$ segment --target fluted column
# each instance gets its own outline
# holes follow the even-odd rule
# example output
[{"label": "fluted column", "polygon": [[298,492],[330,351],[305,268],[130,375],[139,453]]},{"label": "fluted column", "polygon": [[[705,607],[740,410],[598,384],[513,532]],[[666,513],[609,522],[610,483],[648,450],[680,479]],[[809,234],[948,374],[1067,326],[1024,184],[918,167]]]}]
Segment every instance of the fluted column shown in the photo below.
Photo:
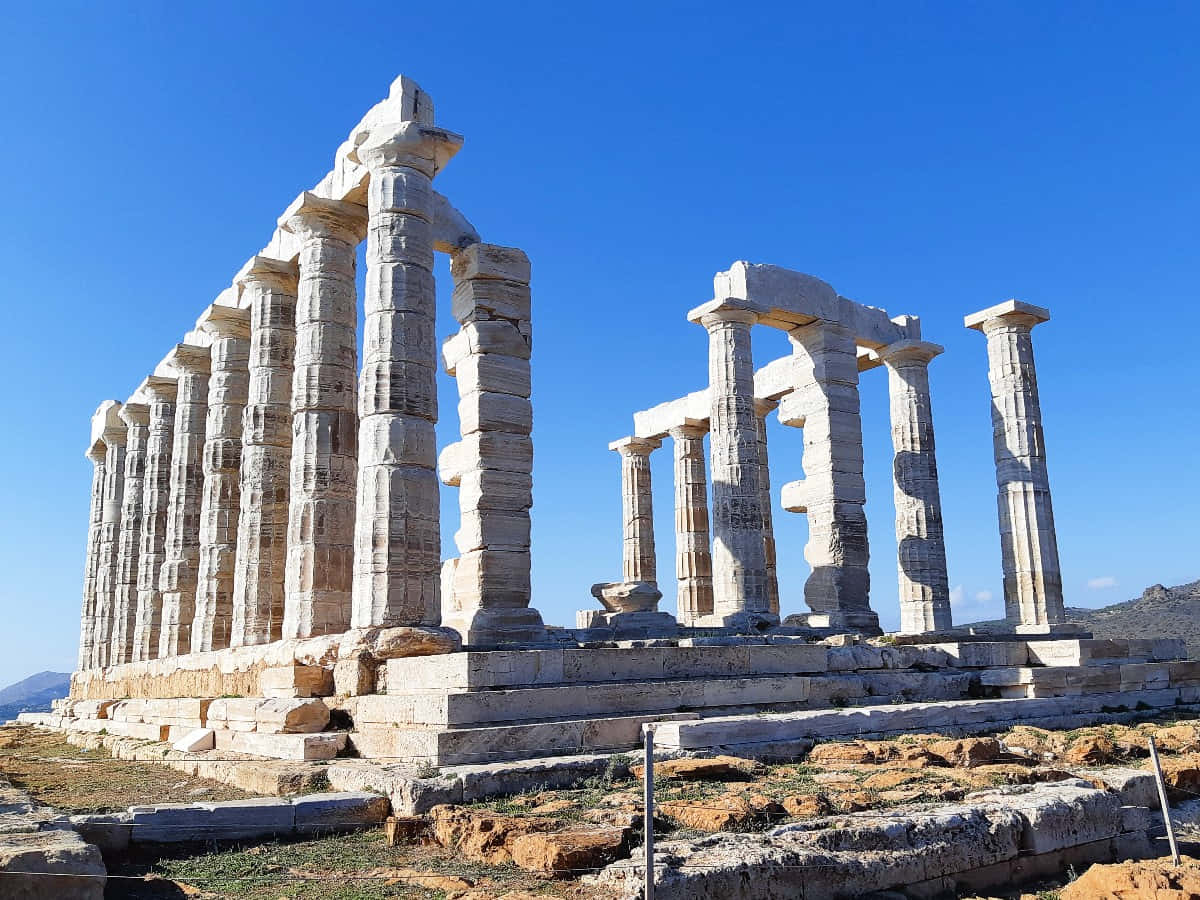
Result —
[{"label": "fluted column", "polygon": [[150,415],[149,406],[139,403],[124,403],[119,416],[127,427],[127,436],[123,501],[118,551],[117,582],[111,633],[109,665],[124,664],[132,660],[133,636],[138,600],[137,584],[143,511],[145,467]]},{"label": "fluted column", "polygon": [[89,447],[85,454],[93,466],[93,475],[86,552],[80,632],[80,640],[77,667],[80,671],[89,669],[93,666],[94,647],[96,579],[99,559],[99,542],[101,530],[105,484],[105,469],[106,447],[99,441]]},{"label": "fluted column", "polygon": [[356,248],[362,237],[366,219],[363,207],[306,193],[297,199],[279,221],[301,239],[292,402],[293,422],[283,637],[297,638],[344,631],[350,623],[355,507],[355,481],[358,462],[356,397],[357,375],[357,309],[355,283]]},{"label": "fluted column", "polygon": [[1011,300],[965,318],[966,326],[983,332],[987,338],[999,514],[1007,620],[1019,628],[1032,632],[1052,630],[1066,621],[1060,567],[1046,460],[1044,437],[1031,334],[1032,327],[1049,319],[1049,311],[1020,301]]},{"label": "fluted column", "polygon": [[145,661],[157,656],[160,643],[162,611],[162,594],[159,584],[160,575],[165,556],[165,545],[171,482],[171,467],[176,409],[177,380],[173,378],[151,376],[146,382],[145,389],[149,399],[149,424],[146,448],[137,583],[137,601],[132,644],[132,661]]},{"label": "fluted column", "polygon": [[[802,483],[810,537],[804,554],[812,569],[805,586],[805,601],[815,615],[809,618],[810,624],[869,634],[880,634],[878,618],[869,605],[869,553],[865,510],[865,490],[856,344],[852,331],[841,324],[817,321],[789,332],[795,358],[798,389],[781,400],[779,416],[782,423],[803,428],[804,446],[802,465],[806,476]],[[797,490],[796,483],[784,487],[789,493]]]},{"label": "fluted column", "polygon": [[357,159],[369,168],[367,260],[363,367],[360,394],[360,451],[355,542],[354,625],[434,625],[440,623],[440,520],[434,425],[437,421],[435,317],[432,220],[434,195],[431,181],[462,143],[462,138],[433,125],[433,106],[416,85],[408,85],[404,105],[412,120],[377,124],[355,136]]},{"label": "fluted column", "polygon": [[899,576],[899,596],[902,633],[915,634],[946,631],[952,627],[947,566],[936,457],[928,372],[929,361],[944,351],[939,345],[917,341],[903,341],[887,346],[878,352],[888,371],[892,439],[895,452],[893,470]]},{"label": "fluted column", "polygon": [[171,461],[170,488],[164,544],[165,556],[160,575],[159,587],[162,594],[161,624],[158,657],[174,656],[191,652],[191,626],[194,619],[199,553],[200,510],[204,485],[203,465],[211,355],[209,348],[182,344],[173,351],[171,359],[178,374],[178,386]]},{"label": "fluted column", "polygon": [[713,614],[713,592],[706,471],[703,441],[707,428],[685,425],[669,430],[673,442],[674,460],[675,567],[677,580],[677,617],[681,625],[691,625],[696,619]]},{"label": "fluted column", "polygon": [[609,444],[609,449],[620,454],[622,495],[622,577],[625,582],[643,582],[657,584],[650,460],[650,453],[661,445],[661,440],[627,437]]},{"label": "fluted column", "polygon": [[763,535],[766,576],[765,587],[769,611],[778,617],[780,613],[780,602],[777,569],[777,554],[773,526],[772,497],[767,441],[766,417],[777,408],[779,402],[770,400],[755,400],[756,428],[760,469],[759,480],[763,519]]},{"label": "fluted column", "polygon": [[297,279],[295,265],[260,256],[249,261],[236,279],[242,290],[242,306],[250,308],[251,320],[248,397],[243,419],[239,518],[234,586],[231,647],[265,643],[282,638],[292,435],[291,396],[294,368]]},{"label": "fluted column", "polygon": [[98,563],[96,581],[95,624],[93,654],[93,667],[102,668],[110,665],[110,646],[119,572],[119,545],[121,514],[123,509],[127,426],[119,418],[120,404],[112,406],[102,434],[106,449],[105,468],[105,482],[98,549]]},{"label": "fluted column", "polygon": [[756,312],[729,304],[707,304],[697,318],[709,333],[710,443],[712,506],[714,616],[724,624],[739,628],[777,624],[779,619],[771,612],[768,599],[758,438],[754,402],[753,365],[750,330],[759,317]]},{"label": "fluted column", "polygon": [[204,477],[200,519],[200,539],[195,614],[192,626],[192,652],[229,647],[232,623],[237,532],[240,507],[240,476],[243,418],[249,388],[250,314],[248,310],[213,306],[206,328],[213,336],[203,463]]}]

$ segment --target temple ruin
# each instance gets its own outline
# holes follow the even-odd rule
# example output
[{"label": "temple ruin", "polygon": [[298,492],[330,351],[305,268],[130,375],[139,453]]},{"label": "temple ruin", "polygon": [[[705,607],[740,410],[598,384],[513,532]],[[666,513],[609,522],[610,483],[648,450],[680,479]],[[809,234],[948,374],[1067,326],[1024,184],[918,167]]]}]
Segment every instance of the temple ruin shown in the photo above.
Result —
[{"label": "temple ruin", "polygon": [[[104,401],[93,416],[87,456],[94,464],[78,659],[71,697],[40,722],[57,727],[187,743],[179,752],[233,751],[265,758],[370,760],[449,767],[629,749],[649,722],[662,748],[784,756],[818,737],[1051,719],[1134,702],[1157,708],[1200,700],[1200,672],[1176,639],[1096,641],[1066,622],[1031,338],[1048,311],[1013,299],[965,318],[987,338],[1007,628],[978,634],[952,624],[928,366],[944,349],[923,337],[919,319],[851,301],[818,277],[742,261],[715,276],[712,297],[686,314],[709,334],[708,385],[633,415],[633,430],[610,445],[620,460],[623,532],[620,579],[597,583],[572,628],[546,625],[531,600],[532,417],[530,260],[521,250],[485,242],[434,182],[464,141],[436,123],[430,96],[402,76],[337,149],[332,171],[283,210],[269,239],[123,402]],[[884,644],[870,592],[859,378],[884,369],[890,396],[900,631]],[[659,608],[665,572],[655,548],[649,457],[669,439],[674,459],[676,617]],[[807,516],[809,576],[801,598],[780,597],[776,563],[773,517],[783,511]],[[803,437],[802,470],[770,471],[764,418],[772,414]],[[456,378],[461,440],[437,447],[437,367]],[[440,345],[433,271],[435,251],[450,255],[454,333]],[[786,331],[792,353],[755,369],[750,336],[756,326]],[[441,560],[440,483],[457,488],[456,558]],[[365,292],[356,296],[356,249],[366,240]],[[366,317],[361,353],[356,334],[360,301]]]}]

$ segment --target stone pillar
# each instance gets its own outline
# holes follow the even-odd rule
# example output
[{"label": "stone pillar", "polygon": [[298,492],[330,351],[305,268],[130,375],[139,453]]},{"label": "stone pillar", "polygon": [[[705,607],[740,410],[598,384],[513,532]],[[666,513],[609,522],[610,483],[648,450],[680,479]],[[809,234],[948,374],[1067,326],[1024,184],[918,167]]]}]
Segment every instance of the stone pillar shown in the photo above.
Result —
[{"label": "stone pillar", "polygon": [[609,449],[619,453],[621,465],[622,505],[622,577],[626,583],[641,582],[657,585],[650,459],[651,452],[661,446],[661,440],[628,437],[609,444]]},{"label": "stone pillar", "polygon": [[739,628],[778,625],[778,617],[771,613],[768,599],[758,438],[754,402],[753,363],[751,349],[751,328],[759,316],[754,312],[729,303],[704,305],[698,319],[709,333],[710,453],[711,458],[714,616],[723,624]]},{"label": "stone pillar", "polygon": [[1007,619],[1019,630],[1031,633],[1054,631],[1066,622],[1060,568],[1046,462],[1044,438],[1031,335],[1032,327],[1049,319],[1049,311],[1015,299],[966,317],[965,326],[983,332],[987,338],[992,405],[993,430],[1006,611]]},{"label": "stone pillar", "polygon": [[123,509],[127,427],[119,417],[120,403],[110,407],[102,435],[106,450],[105,467],[105,481],[98,548],[98,562],[96,580],[95,623],[93,651],[93,668],[102,668],[110,665],[112,628],[119,576],[119,546],[121,515]]},{"label": "stone pillar", "polygon": [[94,651],[96,578],[99,558],[99,542],[101,530],[105,484],[105,469],[106,449],[102,442],[97,441],[85,452],[93,467],[93,473],[86,553],[80,633],[80,641],[77,668],[80,672],[92,668]]},{"label": "stone pillar", "polygon": [[149,399],[149,422],[146,452],[137,582],[137,603],[132,644],[132,661],[145,661],[157,656],[160,644],[162,609],[162,594],[159,584],[160,573],[166,557],[165,546],[171,483],[171,467],[176,409],[177,379],[151,376],[145,383],[145,391]]},{"label": "stone pillar", "polygon": [[901,341],[878,351],[888,371],[892,437],[895,454],[893,469],[899,575],[899,596],[902,634],[916,634],[947,631],[952,628],[949,589],[928,374],[928,362],[944,351],[940,345],[919,341]]},{"label": "stone pillar", "polygon": [[713,594],[707,487],[703,440],[707,428],[685,425],[670,430],[674,450],[675,524],[677,595],[677,617],[681,625],[691,625],[699,618],[713,615]]},{"label": "stone pillar", "polygon": [[877,616],[869,606],[868,538],[864,504],[863,454],[855,338],[849,329],[836,323],[817,321],[789,332],[795,358],[798,389],[781,400],[779,415],[783,424],[803,427],[804,445],[802,464],[806,476],[800,490],[794,483],[784,488],[791,499],[802,489],[804,500],[799,507],[793,498],[785,508],[807,510],[810,537],[804,554],[812,569],[805,586],[805,601],[813,612],[808,619],[810,625],[866,634],[881,634]]},{"label": "stone pillar", "polygon": [[297,638],[340,632],[349,626],[352,581],[356,470],[358,465],[356,396],[357,376],[357,305],[355,284],[356,250],[366,222],[365,209],[355,204],[323,199],[306,192],[294,201],[279,222],[301,239],[292,402],[293,419],[283,638]]},{"label": "stone pillar", "polygon": [[200,518],[200,538],[195,615],[192,627],[192,652],[228,648],[231,637],[239,512],[243,419],[249,389],[250,315],[249,310],[213,306],[205,327],[213,336],[203,465],[204,479]]},{"label": "stone pillar", "polygon": [[412,83],[404,83],[402,104],[408,121],[376,124],[354,136],[357,158],[369,169],[367,260],[363,369],[360,390],[360,451],[354,560],[353,623],[357,628],[373,625],[437,625],[440,621],[440,533],[435,424],[437,420],[435,316],[432,221],[434,198],[432,179],[461,145],[462,138],[434,126],[430,98]]},{"label": "stone pillar", "polygon": [[528,257],[520,250],[476,243],[452,255],[453,309],[462,329],[443,344],[443,356],[447,371],[455,376],[460,400],[458,410],[462,440],[444,450],[440,463],[443,480],[459,487],[460,526],[454,537],[460,557],[445,562],[442,624],[459,632],[466,644],[481,646],[545,639],[545,629],[539,612],[530,607],[530,510],[532,502],[531,324]]},{"label": "stone pillar", "polygon": [[161,623],[158,657],[174,656],[191,652],[191,626],[194,619],[200,541],[199,530],[204,481],[203,466],[211,353],[208,347],[179,344],[169,357],[178,375],[178,386],[171,459],[170,486],[164,542],[164,560],[160,574],[159,586],[162,596]]},{"label": "stone pillar", "polygon": [[254,645],[282,639],[283,629],[289,497],[289,473],[292,450],[291,398],[295,347],[297,278],[295,265],[259,256],[250,260],[235,279],[242,289],[242,306],[250,309],[251,321],[248,397],[243,419],[239,522],[238,527],[231,646]]},{"label": "stone pillar", "polygon": [[145,467],[150,417],[150,409],[146,404],[126,402],[122,407],[120,417],[127,427],[127,434],[124,487],[119,541],[116,591],[112,624],[109,657],[110,665],[120,665],[132,661],[133,638],[138,601],[138,581],[140,542],[143,516]]},{"label": "stone pillar", "polygon": [[766,417],[778,407],[778,402],[771,400],[755,400],[755,407],[759,465],[759,481],[763,519],[762,528],[766,569],[765,589],[769,611],[777,617],[780,613],[780,603],[777,570],[777,556],[773,525],[772,497],[767,441]]}]

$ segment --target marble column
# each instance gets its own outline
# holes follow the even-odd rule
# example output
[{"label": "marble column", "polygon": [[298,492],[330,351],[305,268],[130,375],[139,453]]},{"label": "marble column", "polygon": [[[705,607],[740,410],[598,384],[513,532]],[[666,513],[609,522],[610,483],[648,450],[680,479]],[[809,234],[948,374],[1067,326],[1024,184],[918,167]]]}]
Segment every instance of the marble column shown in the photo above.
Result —
[{"label": "marble column", "polygon": [[777,570],[777,553],[773,525],[772,497],[767,441],[766,417],[778,407],[778,402],[771,400],[755,400],[756,426],[760,469],[759,480],[763,519],[762,527],[766,568],[766,578],[765,587],[769,611],[778,617],[780,613],[780,603]]},{"label": "marble column", "polygon": [[703,443],[707,429],[699,426],[685,425],[670,429],[669,434],[673,441],[674,459],[676,572],[677,582],[677,617],[681,625],[691,625],[699,618],[713,615],[712,564],[710,542],[706,466]]},{"label": "marble column", "polygon": [[143,511],[146,452],[149,431],[150,411],[147,404],[127,402],[122,407],[120,417],[127,427],[126,461],[118,555],[117,582],[111,633],[109,665],[120,665],[132,661],[133,636],[138,600],[137,584]]},{"label": "marble column", "polygon": [[120,403],[111,407],[101,436],[106,448],[105,469],[105,482],[98,548],[98,562],[96,580],[95,623],[93,653],[93,668],[102,668],[110,665],[113,615],[117,592],[119,571],[119,546],[121,515],[123,509],[127,427],[119,417]]},{"label": "marble column", "polygon": [[627,437],[609,444],[609,449],[620,454],[622,495],[622,578],[625,583],[642,582],[657,585],[650,461],[650,453],[661,445],[661,440]]},{"label": "marble column", "polygon": [[213,337],[203,462],[204,482],[201,504],[195,615],[191,632],[191,652],[228,648],[231,636],[238,522],[240,510],[240,477],[243,419],[249,389],[250,310],[214,306],[205,327]]},{"label": "marble column", "polygon": [[299,638],[344,631],[350,623],[355,509],[355,481],[358,462],[356,397],[357,375],[357,305],[355,284],[356,250],[366,223],[365,209],[356,204],[324,199],[307,192],[296,199],[279,221],[300,239],[292,409],[293,419],[283,638]]},{"label": "marble column", "polygon": [[292,430],[291,397],[294,368],[297,277],[295,265],[257,255],[245,265],[236,280],[242,291],[242,305],[251,311],[248,397],[243,420],[239,517],[234,588],[231,646],[254,645],[282,639],[283,628]]},{"label": "marble column", "polygon": [[753,362],[751,348],[751,328],[758,319],[757,312],[728,303],[701,306],[698,318],[709,334],[710,443],[712,507],[714,617],[721,623],[735,628],[757,628],[778,624],[778,617],[771,612],[768,598],[758,437],[754,404]]},{"label": "marble column", "polygon": [[[863,453],[855,337],[849,329],[836,323],[817,321],[789,332],[796,364],[797,389],[780,402],[780,419],[784,424],[803,427],[804,447],[802,465],[806,476],[802,483],[809,528],[805,557],[812,569],[805,586],[805,601],[813,612],[808,619],[810,625],[866,634],[881,634],[877,617],[869,605],[868,545],[863,468]],[[797,486],[786,486],[794,494]]]},{"label": "marble column", "polygon": [[952,628],[949,588],[928,373],[929,362],[944,351],[940,345],[918,341],[901,341],[877,351],[888,371],[892,438],[894,450],[893,475],[898,555],[901,632],[907,634],[943,632]]},{"label": "marble column", "polygon": [[157,657],[166,657],[189,653],[191,649],[191,626],[194,618],[199,556],[200,510],[204,485],[203,466],[211,354],[209,348],[179,344],[168,358],[178,374],[178,384],[171,458],[170,485],[164,542],[164,560],[160,574],[159,586],[162,596],[160,638]]},{"label": "marble column", "polygon": [[105,484],[105,469],[106,449],[102,442],[97,441],[85,452],[93,467],[91,500],[87,538],[80,633],[80,641],[77,668],[80,672],[93,666],[95,617],[95,593],[99,554],[99,542],[101,530]]},{"label": "marble column", "polygon": [[1053,631],[1066,622],[1059,560],[1047,468],[1043,428],[1033,352],[1031,329],[1050,318],[1047,310],[1015,299],[965,317],[966,326],[986,334],[989,363],[995,462],[998,486],[998,501],[1007,620],[1019,630],[1033,633]]},{"label": "marble column", "polygon": [[360,449],[354,560],[353,623],[357,628],[373,625],[437,625],[441,619],[440,580],[441,541],[435,424],[437,420],[435,314],[432,219],[434,200],[432,180],[462,144],[461,137],[434,126],[432,102],[413,84],[407,84],[404,105],[412,120],[377,124],[354,136],[357,158],[369,169],[365,300],[364,355],[360,390]]},{"label": "marble column", "polygon": [[144,389],[149,401],[149,423],[146,450],[137,583],[137,601],[132,644],[132,661],[142,661],[155,658],[159,651],[162,611],[162,594],[159,584],[160,573],[166,557],[165,545],[171,482],[171,462],[173,450],[177,384],[176,378],[152,376],[146,380]]}]

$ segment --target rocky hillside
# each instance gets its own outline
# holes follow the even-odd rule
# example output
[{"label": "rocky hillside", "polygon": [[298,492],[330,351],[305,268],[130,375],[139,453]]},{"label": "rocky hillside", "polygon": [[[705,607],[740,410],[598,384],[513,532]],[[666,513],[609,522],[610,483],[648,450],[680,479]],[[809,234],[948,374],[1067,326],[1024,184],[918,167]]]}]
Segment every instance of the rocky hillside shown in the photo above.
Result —
[{"label": "rocky hillside", "polygon": [[1148,587],[1138,599],[1098,609],[1068,608],[1068,618],[1086,625],[1099,638],[1181,637],[1186,639],[1191,657],[1200,656],[1200,580],[1169,588],[1159,584]]},{"label": "rocky hillside", "polygon": [[20,712],[49,712],[51,701],[66,696],[69,690],[70,674],[46,671],[34,675],[0,690],[0,723],[15,718]]}]

